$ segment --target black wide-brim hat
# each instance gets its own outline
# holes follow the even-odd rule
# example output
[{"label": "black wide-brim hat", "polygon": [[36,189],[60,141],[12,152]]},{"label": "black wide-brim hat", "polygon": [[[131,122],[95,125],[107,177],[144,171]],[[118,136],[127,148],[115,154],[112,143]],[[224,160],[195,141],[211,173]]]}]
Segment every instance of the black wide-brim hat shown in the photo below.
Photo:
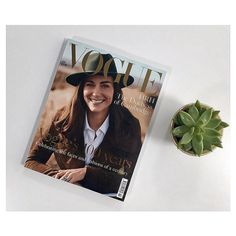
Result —
[{"label": "black wide-brim hat", "polygon": [[[84,66],[84,70],[85,71],[72,74],[66,77],[66,81],[70,84],[74,86],[78,86],[83,80],[92,76],[99,75],[105,76],[111,76],[115,82],[115,80],[118,74],[120,75],[120,79],[118,85],[119,83],[120,88],[123,88],[129,86],[134,82],[134,78],[131,76],[129,74],[127,78],[126,76],[126,84],[124,80],[126,75],[122,73],[118,73],[117,70],[113,57],[109,54],[105,54],[93,53],[95,54],[90,54]],[[104,73],[104,65],[105,67],[108,62],[107,66],[110,66],[105,70],[107,71],[106,75]],[[100,68],[98,72],[96,72],[98,67],[99,68]]]}]

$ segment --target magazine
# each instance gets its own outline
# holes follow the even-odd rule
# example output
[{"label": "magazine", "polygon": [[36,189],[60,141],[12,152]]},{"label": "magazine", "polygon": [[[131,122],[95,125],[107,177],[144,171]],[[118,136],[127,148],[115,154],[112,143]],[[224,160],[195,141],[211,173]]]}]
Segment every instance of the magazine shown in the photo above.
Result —
[{"label": "magazine", "polygon": [[101,47],[95,46],[88,41],[76,39],[66,39],[63,46],[50,86],[40,117],[26,156],[24,166],[57,179],[83,187],[119,200],[124,201],[150,122],[153,113],[159,99],[161,90],[167,74],[167,70],[159,65],[155,67],[138,61],[134,58],[123,56]]}]

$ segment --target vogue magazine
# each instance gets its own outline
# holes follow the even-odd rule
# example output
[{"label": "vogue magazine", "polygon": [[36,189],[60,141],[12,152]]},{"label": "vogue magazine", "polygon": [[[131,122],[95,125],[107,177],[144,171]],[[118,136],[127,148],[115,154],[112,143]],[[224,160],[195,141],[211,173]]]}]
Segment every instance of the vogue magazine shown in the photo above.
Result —
[{"label": "vogue magazine", "polygon": [[25,157],[24,166],[33,170],[49,176],[108,196],[119,200],[124,201],[138,158],[143,158],[139,155],[147,132],[150,121],[159,98],[163,83],[168,71],[161,66],[154,67],[136,60],[136,58],[128,58],[122,52],[120,55],[84,40],[74,39],[66,39],[64,43],[53,77],[50,83],[50,89],[46,95],[46,99],[37,122],[37,128],[34,133]]}]

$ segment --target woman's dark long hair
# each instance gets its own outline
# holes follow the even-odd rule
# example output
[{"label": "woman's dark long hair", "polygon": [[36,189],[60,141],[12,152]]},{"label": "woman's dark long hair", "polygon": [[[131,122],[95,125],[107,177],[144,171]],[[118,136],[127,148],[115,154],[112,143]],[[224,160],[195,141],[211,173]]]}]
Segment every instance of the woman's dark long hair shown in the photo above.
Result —
[{"label": "woman's dark long hair", "polygon": [[[59,111],[54,120],[55,120],[54,124],[60,131],[63,134],[70,140],[74,141],[80,145],[84,145],[83,142],[83,134],[85,117],[87,106],[84,100],[83,93],[84,85],[86,80],[82,80],[78,88],[75,92],[70,103]],[[132,130],[134,118],[130,111],[122,105],[123,101],[123,93],[120,87],[117,83],[113,83],[114,91],[113,100],[111,105],[109,109],[109,128],[112,128],[114,135],[113,137],[114,145],[120,146],[121,142],[125,145],[129,144],[128,140],[134,136],[132,135],[140,135],[134,133],[138,131],[136,129]]]}]

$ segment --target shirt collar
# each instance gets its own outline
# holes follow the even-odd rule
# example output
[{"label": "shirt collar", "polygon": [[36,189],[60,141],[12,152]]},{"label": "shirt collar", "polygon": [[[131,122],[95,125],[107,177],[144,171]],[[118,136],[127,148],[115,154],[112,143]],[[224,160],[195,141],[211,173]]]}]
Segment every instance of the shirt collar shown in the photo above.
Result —
[{"label": "shirt collar", "polygon": [[[99,131],[103,132],[103,134],[106,134],[107,131],[109,126],[109,115],[108,115],[105,120],[102,124],[97,131],[101,130]],[[85,125],[84,129],[87,130],[95,131],[89,126],[87,115],[87,112],[85,115]]]}]

